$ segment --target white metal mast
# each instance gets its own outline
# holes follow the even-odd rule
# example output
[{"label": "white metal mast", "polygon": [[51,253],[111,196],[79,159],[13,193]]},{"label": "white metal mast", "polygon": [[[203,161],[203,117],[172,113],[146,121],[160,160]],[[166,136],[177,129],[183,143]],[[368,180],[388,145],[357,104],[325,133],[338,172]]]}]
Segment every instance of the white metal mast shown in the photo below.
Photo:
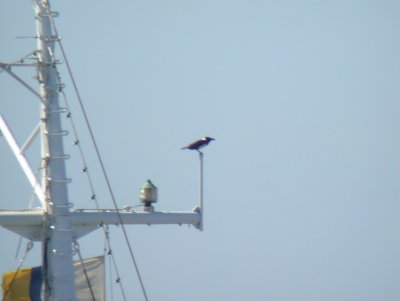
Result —
[{"label": "white metal mast", "polygon": [[46,199],[45,217],[42,241],[44,274],[46,300],[76,300],[72,253],[72,234],[67,186],[68,181],[65,169],[65,158],[63,143],[63,136],[65,132],[62,128],[60,116],[62,110],[59,105],[56,61],[54,53],[54,43],[59,37],[54,35],[51,22],[52,14],[47,0],[35,0],[34,5],[36,22],[38,69],[38,79],[40,86],[39,93],[42,99],[40,116],[41,122],[42,162],[42,186]]},{"label": "white metal mast", "polygon": [[[18,65],[14,63],[0,63],[0,68],[9,74],[40,99],[40,127],[42,166],[42,173],[41,184],[34,174],[24,153],[38,132],[36,128],[22,148],[18,145],[14,136],[3,117],[0,114],[0,129],[25,173],[37,197],[42,203],[42,210],[24,210],[0,211],[0,226],[15,232],[32,241],[41,241],[43,253],[42,263],[44,276],[45,290],[44,301],[77,301],[73,268],[73,261],[72,242],[96,229],[101,225],[134,224],[188,224],[202,230],[203,224],[203,158],[201,153],[200,160],[200,202],[192,211],[184,212],[163,212],[155,211],[151,204],[145,201],[144,211],[133,211],[129,209],[103,210],[91,211],[80,209],[71,212],[67,186],[69,180],[66,176],[65,160],[69,157],[64,153],[63,142],[63,136],[67,133],[62,129],[61,114],[65,112],[59,105],[58,95],[61,87],[58,81],[57,61],[54,54],[55,42],[60,38],[53,33],[52,18],[58,14],[50,11],[49,0],[33,0],[36,20],[36,28],[37,48],[36,52],[38,72],[37,76],[40,87],[38,93],[12,71],[12,67]],[[157,202],[152,197],[150,202]]]}]

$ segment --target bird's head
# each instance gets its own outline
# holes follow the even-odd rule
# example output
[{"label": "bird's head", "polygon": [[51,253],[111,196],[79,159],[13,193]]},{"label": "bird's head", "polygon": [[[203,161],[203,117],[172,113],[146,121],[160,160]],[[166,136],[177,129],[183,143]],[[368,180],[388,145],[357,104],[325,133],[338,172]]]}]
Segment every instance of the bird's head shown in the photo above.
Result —
[{"label": "bird's head", "polygon": [[209,137],[208,137],[204,137],[201,139],[209,142],[216,139]]}]

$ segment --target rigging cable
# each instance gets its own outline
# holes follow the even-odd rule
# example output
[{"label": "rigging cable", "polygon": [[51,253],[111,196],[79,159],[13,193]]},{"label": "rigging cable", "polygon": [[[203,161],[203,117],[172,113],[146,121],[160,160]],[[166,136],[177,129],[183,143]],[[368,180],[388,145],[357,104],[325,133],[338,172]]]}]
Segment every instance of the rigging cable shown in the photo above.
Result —
[{"label": "rigging cable", "polygon": [[[33,187],[30,199],[28,205],[28,209],[32,209],[34,200],[36,195],[35,192],[34,188]],[[18,258],[19,253],[23,238],[23,236],[20,236],[16,251],[15,258]],[[35,176],[36,181],[35,185],[39,182],[38,180],[38,176],[39,172],[42,168],[40,167],[36,169]]]},{"label": "rigging cable", "polygon": [[148,301],[147,293],[140,273],[139,268],[134,255],[132,247],[128,238],[127,232],[125,227],[117,205],[115,196],[111,187],[111,184],[106,171],[103,161],[101,157],[100,152],[94,137],[94,134],[90,125],[86,111],[75,80],[70,66],[63,46],[55,24],[54,18],[49,9],[49,7],[47,7],[49,17],[55,34],[58,38],[57,40],[58,42],[72,83],[81,109],[84,117],[85,122],[89,132],[97,157],[111,197],[111,199],[115,208],[118,218],[130,255],[132,261],[140,284],[142,292],[146,301]]},{"label": "rigging cable", "polygon": [[[107,240],[106,239],[108,246],[107,246],[108,248],[107,255],[111,256],[111,259],[114,266],[116,267],[116,265],[115,256],[114,256],[111,248],[111,244],[109,234],[109,228],[107,224],[105,230],[105,233]],[[116,268],[117,275],[116,275],[117,277],[115,281],[118,284],[123,288],[120,276],[119,275],[118,271]],[[123,289],[121,289],[121,290],[124,300],[127,300]]]},{"label": "rigging cable", "polygon": [[34,245],[32,241],[29,241],[27,244],[26,248],[25,253],[21,259],[20,258],[20,263],[17,269],[14,273],[12,280],[11,280],[7,290],[4,293],[3,300],[7,300],[7,295],[9,294],[16,279],[20,270],[21,270],[23,264],[29,252],[33,247]]},{"label": "rigging cable", "polygon": [[[109,290],[110,300],[114,300],[114,296],[113,285],[112,286],[113,280],[112,282],[113,277],[112,272],[113,272],[112,268],[112,264],[111,260],[108,260],[109,280]],[[112,254],[108,254],[109,253],[107,245],[108,239],[106,234],[104,244],[103,254],[107,254],[109,256],[113,255]],[[107,230],[107,233],[109,230],[108,226],[104,231],[105,235]],[[124,297],[125,299],[125,294]]]},{"label": "rigging cable", "polygon": [[[72,129],[74,136],[74,145],[78,147],[79,151],[82,161],[83,167],[82,171],[86,174],[91,192],[90,200],[94,201],[97,211],[101,212],[99,204],[96,196],[94,187],[86,161],[81,143],[80,142],[74,121],[73,120],[71,112],[69,108],[69,103],[65,93],[63,90],[61,90],[64,100],[67,112],[67,117],[70,121]],[[105,227],[101,224],[107,244],[108,250],[106,253],[111,257],[110,264],[113,263],[113,266],[116,273],[117,279],[121,279],[120,276],[118,267],[116,263],[115,258],[112,251],[111,243],[109,234],[108,225]],[[116,281],[117,284],[119,284],[124,301],[127,301],[125,294],[124,288],[121,281]],[[58,77],[59,82],[61,82],[59,75]]]},{"label": "rigging cable", "polygon": [[77,253],[81,264],[83,268],[83,270],[90,293],[93,301],[96,301],[93,290],[88,274],[84,263],[83,260],[80,250],[79,245],[77,241],[74,241],[73,244],[74,249]]}]

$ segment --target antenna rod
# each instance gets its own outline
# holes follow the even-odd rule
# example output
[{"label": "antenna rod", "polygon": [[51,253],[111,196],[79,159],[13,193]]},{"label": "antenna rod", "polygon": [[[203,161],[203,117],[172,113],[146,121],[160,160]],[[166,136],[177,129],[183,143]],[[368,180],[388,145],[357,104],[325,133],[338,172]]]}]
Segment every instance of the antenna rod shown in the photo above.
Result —
[{"label": "antenna rod", "polygon": [[200,151],[197,152],[199,152],[200,170],[200,221],[199,230],[202,231],[203,231],[203,214],[204,210],[203,191],[203,158],[204,154]]}]

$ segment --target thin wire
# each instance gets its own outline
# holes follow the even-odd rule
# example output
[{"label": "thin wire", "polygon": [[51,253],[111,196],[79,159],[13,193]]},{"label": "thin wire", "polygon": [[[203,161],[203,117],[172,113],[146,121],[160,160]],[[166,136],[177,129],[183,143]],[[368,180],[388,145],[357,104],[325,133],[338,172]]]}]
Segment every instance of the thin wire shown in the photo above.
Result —
[{"label": "thin wire", "polygon": [[93,301],[96,301],[92,287],[91,283],[90,282],[89,278],[85,265],[83,261],[82,254],[81,256],[79,245],[77,241],[74,241],[74,248],[78,255],[81,265],[82,265],[84,274],[90,291],[91,296]]},{"label": "thin wire", "polygon": [[[110,270],[109,276],[110,290],[110,294],[111,300],[114,300],[114,295],[112,281],[112,276],[113,278],[112,273],[111,264],[112,264],[111,260],[108,260],[109,264],[109,272]],[[124,297],[124,301],[125,299],[125,295],[123,295]]]},{"label": "thin wire", "polygon": [[[125,240],[129,250],[130,256],[132,260],[145,300],[148,301],[146,290],[141,276],[137,262],[133,253],[133,249],[129,241],[126,229],[119,211],[113,191],[102,159],[100,153],[99,149],[95,140],[93,132],[89,122],[87,114],[75,80],[64,49],[60,38],[58,41],[69,74],[81,109],[84,117],[85,122],[87,127],[97,156],[101,167],[102,172],[104,177],[114,206],[117,213],[118,219],[122,229]],[[54,20],[49,11],[49,14],[53,29],[56,35],[59,36]]]},{"label": "thin wire", "polygon": [[[72,129],[74,136],[74,145],[77,146],[82,160],[83,167],[82,171],[86,174],[88,180],[91,193],[90,199],[94,201],[97,211],[101,212],[98,200],[97,200],[95,191],[94,186],[83,150],[82,145],[78,136],[78,132],[74,121],[72,116],[68,99],[62,87],[61,80],[60,76],[58,74],[58,79],[60,86],[60,92],[63,96],[64,101],[67,112],[67,117],[70,121]],[[110,272],[111,272],[111,263],[115,271],[118,281],[116,281],[119,285],[124,301],[127,301],[124,288],[121,279],[118,267],[112,250],[109,233],[108,226],[103,227],[102,226],[108,248],[107,254],[112,258],[109,262],[110,266]],[[112,289],[112,281],[110,281],[111,291]]]},{"label": "thin wire", "polygon": [[6,298],[9,293],[10,292],[15,281],[20,270],[21,270],[23,263],[24,263],[28,253],[32,249],[34,245],[32,241],[29,241],[27,244],[24,256],[20,259],[20,263],[17,269],[14,273],[13,277],[8,288],[4,293],[4,300],[8,299]]},{"label": "thin wire", "polygon": [[62,90],[61,92],[63,96],[67,111],[68,111],[67,116],[70,119],[75,141],[74,140],[74,145],[78,147],[82,161],[83,165],[83,169],[82,171],[87,174],[87,176],[91,192],[92,193],[91,200],[94,200],[96,205],[97,209],[100,209],[100,207],[94,193],[94,186],[92,180],[90,176],[90,173],[88,169],[86,160],[81,146],[76,127],[71,114],[69,103],[66,96],[65,92]]},{"label": "thin wire", "polygon": [[[67,116],[70,120],[72,128],[74,135],[74,145],[78,147],[81,157],[83,165],[84,166],[83,171],[86,173],[90,188],[91,192],[91,200],[94,200],[97,210],[101,212],[100,208],[95,192],[94,187],[86,161],[84,154],[78,135],[75,124],[69,109],[69,104],[65,94],[62,90],[61,92],[63,96],[67,111]],[[121,279],[120,277],[119,270],[117,265],[112,251],[110,239],[109,235],[108,226],[106,227],[108,228],[102,227],[106,239],[109,251],[108,253],[112,260],[113,266],[117,276],[117,279]],[[127,300],[125,294],[124,288],[121,281],[116,282],[120,285],[121,292],[125,301]]]},{"label": "thin wire", "polygon": [[[113,280],[112,271],[112,264],[111,260],[108,259],[108,256],[112,256],[110,255],[112,254],[108,255],[108,250],[107,246],[108,240],[107,236],[105,236],[103,252],[104,257],[106,257],[107,254],[108,269],[109,281],[108,280],[109,286],[109,291],[110,301],[114,300],[113,287],[113,283],[112,278]],[[108,232],[108,227],[107,230]]]},{"label": "thin wire", "polygon": [[[32,209],[34,200],[36,195],[34,189],[32,189],[32,191],[30,199],[28,205],[28,209]],[[16,251],[15,258],[18,258],[19,253],[20,249],[23,239],[23,238],[24,237],[20,236],[18,244]],[[36,169],[35,176],[36,181],[35,186],[37,185],[39,181],[38,180],[38,176],[39,172],[42,168],[40,167]]]},{"label": "thin wire", "polygon": [[117,277],[115,282],[120,285],[123,298],[125,301],[127,300],[121,279],[119,275],[119,270],[118,272],[116,261],[111,248],[111,243],[109,235],[109,228],[107,224],[105,233],[107,238],[108,250],[107,255],[111,256],[111,260],[114,266],[115,272],[116,270],[116,275]]}]

